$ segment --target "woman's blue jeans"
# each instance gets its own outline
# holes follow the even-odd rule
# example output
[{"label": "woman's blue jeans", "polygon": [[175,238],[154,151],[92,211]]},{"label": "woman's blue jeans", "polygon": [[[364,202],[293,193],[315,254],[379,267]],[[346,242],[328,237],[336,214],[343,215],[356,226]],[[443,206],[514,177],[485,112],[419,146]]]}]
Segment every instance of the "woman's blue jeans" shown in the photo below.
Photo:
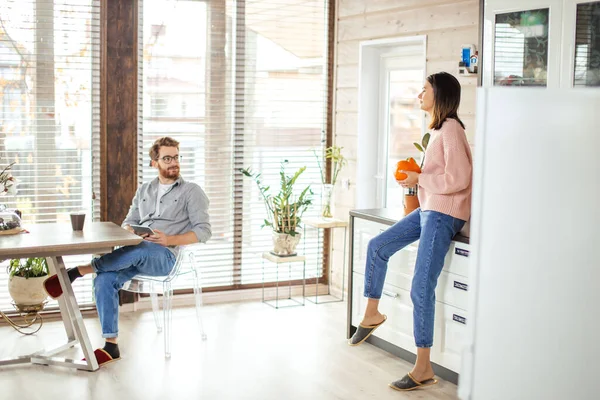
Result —
[{"label": "woman's blue jeans", "polygon": [[381,298],[387,270],[388,261],[391,256],[406,246],[419,239],[419,243],[414,274],[411,289],[411,297],[413,304],[413,330],[416,346],[424,348],[432,347],[433,339],[435,308],[435,290],[438,278],[443,268],[445,257],[454,235],[462,229],[465,221],[434,211],[422,211],[418,208],[372,240],[368,243],[367,259],[365,273],[365,285],[364,296],[373,299]]},{"label": "woman's blue jeans", "polygon": [[91,265],[97,275],[94,282],[96,305],[104,338],[114,338],[118,336],[118,311],[119,302],[118,291],[123,287],[124,283],[130,280],[135,276],[139,274],[150,276],[167,276],[175,265],[176,258],[172,252],[162,245],[146,241],[142,241],[139,245],[123,247],[101,257],[92,260]]}]

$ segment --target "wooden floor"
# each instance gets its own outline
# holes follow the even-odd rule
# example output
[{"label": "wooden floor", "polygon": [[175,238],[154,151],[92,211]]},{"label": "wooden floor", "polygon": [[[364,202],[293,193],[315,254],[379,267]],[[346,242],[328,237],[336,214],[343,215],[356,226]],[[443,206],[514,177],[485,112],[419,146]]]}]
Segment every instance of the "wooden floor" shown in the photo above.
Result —
[{"label": "wooden floor", "polygon": [[[211,305],[204,308],[208,339],[205,343],[200,340],[193,307],[174,309],[172,359],[164,360],[162,335],[156,332],[151,312],[124,313],[121,317],[121,345],[122,359],[91,373],[59,367],[24,365],[0,367],[0,399],[48,400],[119,399],[271,399],[283,400],[307,399],[456,399],[456,386],[444,381],[426,390],[401,393],[388,388],[388,383],[404,375],[410,368],[409,364],[369,344],[353,347],[347,345],[344,334],[346,309],[342,302],[276,310],[264,304],[255,302]],[[0,325],[0,358],[20,355],[62,342],[65,336],[61,321],[47,322],[36,337],[24,337],[5,324]],[[86,318],[86,325],[95,346],[103,345],[97,318]],[[81,356],[78,348],[63,353],[72,357]]]}]

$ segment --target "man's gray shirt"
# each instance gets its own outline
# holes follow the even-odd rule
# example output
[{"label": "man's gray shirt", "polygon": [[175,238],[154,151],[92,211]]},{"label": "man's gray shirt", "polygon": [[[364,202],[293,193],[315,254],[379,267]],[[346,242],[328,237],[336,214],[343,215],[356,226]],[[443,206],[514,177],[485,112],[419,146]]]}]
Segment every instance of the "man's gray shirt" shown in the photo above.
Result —
[{"label": "man's gray shirt", "polygon": [[[161,231],[169,235],[177,235],[193,231],[199,242],[206,242],[212,235],[208,211],[209,201],[206,195],[199,185],[191,182],[186,182],[183,178],[179,177],[172,187],[160,199],[160,209],[159,214],[155,216],[159,182],[158,177],[150,182],[145,183],[138,188],[127,216],[121,226],[133,224],[147,226]],[[178,252],[177,247],[169,247],[176,256]]]}]

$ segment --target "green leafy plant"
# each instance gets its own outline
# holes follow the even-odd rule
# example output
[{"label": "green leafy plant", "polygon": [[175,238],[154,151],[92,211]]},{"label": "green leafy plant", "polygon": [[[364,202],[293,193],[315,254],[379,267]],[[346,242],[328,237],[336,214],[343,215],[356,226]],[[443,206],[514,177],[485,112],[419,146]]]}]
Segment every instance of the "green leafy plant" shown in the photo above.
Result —
[{"label": "green leafy plant", "polygon": [[[422,157],[421,158],[421,162],[419,168],[422,170],[425,158],[425,152],[428,146],[430,139],[430,133],[426,133],[423,137],[421,142],[420,144],[416,142],[413,143],[416,148],[421,152],[423,153]],[[418,186],[413,187],[415,188],[409,188],[408,191],[408,195],[417,195],[418,187]]]},{"label": "green leafy plant", "polygon": [[48,265],[46,259],[42,257],[33,257],[35,258],[19,259],[11,259],[7,268],[7,271],[10,277],[14,277],[14,276],[27,278],[32,278],[45,276],[49,274]]},{"label": "green leafy plant", "polygon": [[[337,181],[337,178],[339,173],[343,167],[347,164],[346,158],[342,155],[341,151],[344,147],[332,146],[325,149],[325,153],[324,156],[325,160],[331,160],[332,164],[332,179],[330,183],[334,186]],[[313,150],[318,164],[321,176],[321,182],[324,184],[328,183],[326,178],[327,178],[321,164],[321,157],[318,156],[315,150]]]},{"label": "green leafy plant", "polygon": [[16,195],[16,180],[11,173],[11,169],[15,162],[11,162],[6,166],[0,170],[0,195],[6,194],[11,195]]},{"label": "green leafy plant", "polygon": [[306,167],[300,168],[294,175],[290,176],[285,174],[285,165],[287,161],[281,163],[280,178],[280,185],[279,192],[274,196],[270,194],[270,186],[266,186],[261,179],[261,174],[255,172],[250,168],[238,170],[245,176],[251,178],[255,181],[263,199],[267,211],[268,219],[265,219],[263,226],[271,227],[275,232],[287,234],[294,236],[299,233],[301,220],[302,215],[312,203],[312,198],[313,193],[309,186],[303,189],[298,197],[294,197],[294,186],[300,176],[306,169]]}]

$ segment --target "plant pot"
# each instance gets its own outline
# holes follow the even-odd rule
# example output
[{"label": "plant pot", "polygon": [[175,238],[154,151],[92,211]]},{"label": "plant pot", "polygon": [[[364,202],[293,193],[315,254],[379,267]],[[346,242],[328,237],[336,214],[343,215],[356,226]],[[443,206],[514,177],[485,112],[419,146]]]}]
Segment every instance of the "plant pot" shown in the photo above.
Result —
[{"label": "plant pot", "polygon": [[43,283],[49,276],[45,276],[30,278],[26,278],[17,276],[9,277],[9,282],[8,287],[10,295],[16,304],[26,306],[42,304],[47,298],[47,294],[43,287]]},{"label": "plant pot", "polygon": [[420,206],[419,202],[418,197],[417,195],[404,195],[404,215],[408,215],[409,214]]},{"label": "plant pot", "polygon": [[272,253],[279,256],[291,256],[296,254],[295,250],[300,240],[301,233],[297,233],[293,236],[288,234],[273,232],[272,235],[273,245],[273,249]]}]

